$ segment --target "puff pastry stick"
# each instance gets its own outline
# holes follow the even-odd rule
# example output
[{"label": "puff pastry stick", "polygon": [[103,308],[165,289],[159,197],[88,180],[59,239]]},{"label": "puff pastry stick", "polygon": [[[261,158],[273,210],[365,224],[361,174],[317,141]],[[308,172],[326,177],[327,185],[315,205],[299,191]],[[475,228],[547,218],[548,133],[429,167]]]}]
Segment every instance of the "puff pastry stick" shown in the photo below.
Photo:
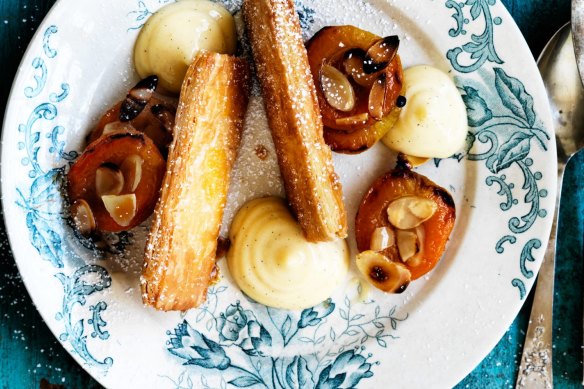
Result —
[{"label": "puff pastry stick", "polygon": [[199,54],[189,68],[182,86],[174,131],[174,139],[170,147],[167,168],[145,251],[145,260],[141,281],[143,302],[160,310],[185,310],[198,306],[204,301],[215,263],[217,242],[228,190],[230,173],[236,158],[240,142],[244,116],[247,108],[249,87],[249,68],[244,60],[220,54],[203,52]]},{"label": "puff pastry stick", "polygon": [[306,49],[302,40],[299,22],[292,0],[243,0],[243,15],[265,101],[265,105],[288,200],[308,241],[326,241],[339,237],[344,238],[347,234],[347,225],[341,186],[333,166],[331,152],[323,138],[323,126],[315,88],[309,66]]}]

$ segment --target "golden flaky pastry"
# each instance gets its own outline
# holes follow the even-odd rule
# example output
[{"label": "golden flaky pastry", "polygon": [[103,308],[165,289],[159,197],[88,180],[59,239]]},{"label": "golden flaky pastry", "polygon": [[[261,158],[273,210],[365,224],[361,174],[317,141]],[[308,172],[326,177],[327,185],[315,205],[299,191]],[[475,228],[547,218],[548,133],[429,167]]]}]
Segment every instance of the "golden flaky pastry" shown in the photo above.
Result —
[{"label": "golden flaky pastry", "polygon": [[323,127],[318,102],[298,19],[292,0],[243,0],[243,14],[264,98],[269,121],[288,200],[308,241],[326,241],[347,236],[347,225],[341,186],[333,166],[331,152],[323,138]]},{"label": "golden flaky pastry", "polygon": [[145,261],[141,282],[144,303],[160,310],[185,310],[198,306],[204,301],[215,263],[217,242],[227,196],[231,169],[235,161],[241,138],[244,116],[247,107],[249,87],[249,72],[247,64],[244,60],[225,55],[205,52],[199,54],[189,68],[182,86],[173,139],[169,152],[167,168],[145,251]]}]

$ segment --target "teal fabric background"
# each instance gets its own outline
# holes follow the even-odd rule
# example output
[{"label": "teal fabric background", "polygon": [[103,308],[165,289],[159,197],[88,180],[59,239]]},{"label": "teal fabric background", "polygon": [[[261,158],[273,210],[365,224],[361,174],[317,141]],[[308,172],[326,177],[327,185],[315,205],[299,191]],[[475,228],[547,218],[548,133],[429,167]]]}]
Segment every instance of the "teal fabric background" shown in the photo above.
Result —
[{"label": "teal fabric background", "polygon": [[[20,279],[8,244],[2,218],[0,222],[0,388],[94,388],[101,387],[82,370],[60,345],[45,325],[32,303]],[[584,214],[584,154],[582,153],[569,164],[566,175],[561,215],[558,266],[556,278],[556,301],[554,319],[554,377],[557,388],[581,388],[582,372],[582,310]],[[54,2],[53,0],[0,0],[0,107],[1,121],[12,81],[21,57],[37,27]],[[514,386],[531,304],[531,295],[514,323],[495,348],[476,369],[459,384],[457,388],[501,388]],[[538,56],[542,48],[555,31],[569,19],[570,5],[568,0],[503,0],[525,36],[534,56]]]}]

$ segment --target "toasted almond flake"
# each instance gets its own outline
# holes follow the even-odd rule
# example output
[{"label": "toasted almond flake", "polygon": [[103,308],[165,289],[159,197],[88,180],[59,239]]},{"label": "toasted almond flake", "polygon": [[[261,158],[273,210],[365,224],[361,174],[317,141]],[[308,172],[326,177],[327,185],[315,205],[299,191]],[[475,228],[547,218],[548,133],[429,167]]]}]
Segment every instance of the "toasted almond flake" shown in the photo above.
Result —
[{"label": "toasted almond flake", "polygon": [[418,246],[418,252],[414,256],[410,257],[407,261],[408,266],[414,267],[420,265],[423,259],[424,255],[425,233],[424,225],[423,224],[415,228],[415,232],[417,236]]},{"label": "toasted almond flake", "polygon": [[407,267],[400,263],[394,262],[382,254],[378,253],[374,251],[368,250],[357,255],[356,260],[357,267],[367,281],[380,290],[390,293],[402,293],[407,287],[411,280],[411,274]]},{"label": "toasted almond flake", "polygon": [[95,182],[96,192],[98,196],[109,195],[116,195],[120,194],[124,186],[124,177],[119,169],[114,165],[109,164],[105,164],[96,169]]},{"label": "toasted almond flake", "polygon": [[417,217],[425,221],[433,216],[437,209],[437,204],[433,201],[429,199],[422,198],[418,198],[414,201],[410,201],[408,206],[411,213]]},{"label": "toasted almond flake", "polygon": [[409,231],[397,230],[396,235],[397,245],[401,260],[405,263],[412,258],[419,252],[420,246],[420,242],[418,241],[418,237],[415,231]]},{"label": "toasted almond flake", "polygon": [[369,119],[369,115],[367,112],[360,114],[344,118],[340,118],[336,119],[336,124],[340,126],[348,126],[361,125],[366,123]]},{"label": "toasted almond flake", "polygon": [[391,228],[387,227],[380,227],[375,229],[372,235],[370,247],[372,251],[376,251],[378,252],[386,249],[387,248],[392,247],[395,243],[395,233]]},{"label": "toasted almond flake", "polygon": [[124,123],[120,121],[115,121],[105,125],[102,132],[101,136],[106,136],[112,133],[119,131],[123,131],[135,128],[132,125],[128,123]]},{"label": "toasted almond flake", "polygon": [[121,164],[120,169],[123,175],[125,182],[126,190],[132,193],[136,191],[136,189],[141,181],[142,175],[142,165],[144,161],[139,155],[133,154],[126,158]]},{"label": "toasted almond flake", "polygon": [[376,78],[376,74],[366,74],[363,69],[363,64],[365,53],[362,49],[353,49],[346,52],[345,54],[343,64],[343,68],[346,74],[350,76],[356,83],[367,88],[371,87]]},{"label": "toasted almond flake", "polygon": [[437,210],[437,206],[435,202],[429,199],[415,196],[405,196],[391,202],[387,208],[387,212],[390,223],[395,227],[402,230],[406,230],[413,229],[420,225],[432,217]]},{"label": "toasted almond flake", "polygon": [[385,105],[386,85],[387,78],[384,73],[376,79],[371,88],[369,96],[368,105],[368,109],[371,116],[376,120],[382,120],[385,113],[384,110]]},{"label": "toasted almond flake", "polygon": [[77,230],[84,236],[89,236],[94,231],[96,227],[96,223],[91,208],[87,202],[83,199],[77,199],[71,206],[70,212],[73,221]]},{"label": "toasted almond flake", "polygon": [[397,53],[400,41],[396,35],[383,38],[374,43],[367,51],[365,58],[363,67],[366,74],[371,74],[385,69],[393,59]]},{"label": "toasted almond flake", "polygon": [[352,110],[355,105],[355,94],[353,88],[348,79],[344,74],[334,67],[324,63],[320,71],[320,81],[323,93],[329,105],[340,111],[347,112]]},{"label": "toasted almond flake", "polygon": [[117,195],[105,195],[101,197],[105,207],[109,214],[116,223],[123,227],[129,226],[136,213],[136,195],[132,193],[133,194]]}]

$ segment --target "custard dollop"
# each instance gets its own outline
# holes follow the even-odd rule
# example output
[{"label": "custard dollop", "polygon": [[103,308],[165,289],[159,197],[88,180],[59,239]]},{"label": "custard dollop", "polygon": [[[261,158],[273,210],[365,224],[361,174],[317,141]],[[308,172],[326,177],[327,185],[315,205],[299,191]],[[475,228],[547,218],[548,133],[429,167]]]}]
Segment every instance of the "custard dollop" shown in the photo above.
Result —
[{"label": "custard dollop", "polygon": [[236,27],[233,17],[225,8],[218,4],[207,0],[181,0],[165,6],[152,15],[143,27],[137,39],[134,49],[134,61],[138,74],[142,78],[152,75],[158,75],[160,86],[170,92],[179,93],[185,75],[188,67],[201,49],[226,54],[232,54],[236,51],[237,39]]},{"label": "custard dollop", "polygon": [[402,109],[399,119],[393,128],[381,139],[389,148],[411,156],[429,158],[448,158],[463,148],[468,130],[466,107],[456,86],[449,75],[436,68],[425,65],[410,67],[404,71],[404,86],[407,103]]},{"label": "custard dollop", "polygon": [[327,299],[346,278],[349,264],[349,250],[346,241],[341,239],[329,242],[313,243],[307,241],[299,225],[293,217],[282,198],[275,197],[266,197],[250,201],[239,210],[233,221],[229,235],[231,243],[227,256],[229,270],[234,280],[244,293],[258,302],[271,307],[296,310],[314,306]]}]

